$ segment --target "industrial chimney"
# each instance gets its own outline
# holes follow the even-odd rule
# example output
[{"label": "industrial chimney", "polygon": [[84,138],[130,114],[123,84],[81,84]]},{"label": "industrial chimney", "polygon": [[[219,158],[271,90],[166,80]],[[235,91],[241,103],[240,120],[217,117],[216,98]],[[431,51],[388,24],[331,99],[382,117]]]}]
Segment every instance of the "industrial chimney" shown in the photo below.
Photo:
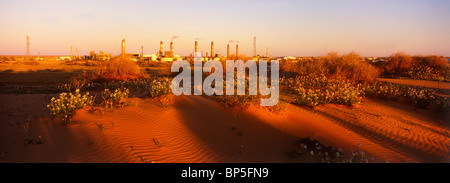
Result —
[{"label": "industrial chimney", "polygon": [[170,45],[170,52],[173,53],[173,42],[171,40]]},{"label": "industrial chimney", "polygon": [[163,41],[160,41],[160,49],[159,54],[162,55],[163,53]]},{"label": "industrial chimney", "polygon": [[122,56],[125,56],[125,39],[123,39],[122,42]]},{"label": "industrial chimney", "polygon": [[214,57],[214,42],[211,42],[211,59],[215,58]]},{"label": "industrial chimney", "polygon": [[238,44],[236,44],[236,58],[238,58]]},{"label": "industrial chimney", "polygon": [[229,58],[230,45],[228,43],[227,48],[227,58]]},{"label": "industrial chimney", "polygon": [[30,39],[28,35],[26,35],[27,43],[27,55],[28,59],[27,57],[28,60],[30,58],[29,51],[30,42],[29,41]]},{"label": "industrial chimney", "polygon": [[199,42],[195,41],[195,52],[198,52],[198,43]]},{"label": "industrial chimney", "polygon": [[254,37],[253,48],[253,57],[256,57],[257,56],[256,51],[256,36]]},{"label": "industrial chimney", "polygon": [[141,50],[140,61],[144,60],[143,59],[143,46],[141,46]]}]

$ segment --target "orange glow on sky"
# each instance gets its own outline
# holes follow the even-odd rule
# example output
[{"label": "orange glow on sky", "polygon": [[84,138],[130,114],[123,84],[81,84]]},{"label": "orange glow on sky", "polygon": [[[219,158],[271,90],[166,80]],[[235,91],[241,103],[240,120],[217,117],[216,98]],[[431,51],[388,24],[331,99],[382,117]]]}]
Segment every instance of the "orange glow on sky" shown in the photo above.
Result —
[{"label": "orange glow on sky", "polygon": [[[226,47],[229,40],[239,41],[239,52],[248,55],[253,53],[253,37],[257,36],[257,53],[265,55],[267,47],[271,56],[319,56],[331,51],[345,52],[355,51],[364,56],[387,56],[398,51],[404,51],[411,54],[433,54],[450,56],[450,28],[449,13],[450,1],[444,0],[423,1],[417,0],[364,0],[345,0],[339,1],[329,0],[311,1],[282,0],[272,1],[176,1],[86,1],[33,1],[29,0],[7,1],[1,0],[0,13],[0,55],[24,55],[26,51],[26,35],[30,35],[30,53],[45,55],[70,55],[70,46],[78,49],[80,55],[87,55],[91,51],[103,51],[116,55],[120,54],[121,39],[126,39],[126,51],[132,53],[140,53],[141,46],[144,46],[144,54],[156,53],[159,49],[159,42],[164,41],[164,50],[168,50],[172,36],[180,36],[173,41],[175,54],[188,55],[193,51],[195,38],[199,38],[199,50],[210,53],[210,42],[215,41],[215,53],[226,55]],[[229,50],[234,53],[234,46]]]}]

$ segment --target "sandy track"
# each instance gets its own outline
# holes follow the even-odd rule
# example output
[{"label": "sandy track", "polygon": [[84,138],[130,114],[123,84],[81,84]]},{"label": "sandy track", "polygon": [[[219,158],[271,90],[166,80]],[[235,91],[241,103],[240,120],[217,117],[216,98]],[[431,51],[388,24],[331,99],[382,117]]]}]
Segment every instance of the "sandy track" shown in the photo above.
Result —
[{"label": "sandy track", "polygon": [[376,80],[383,81],[394,83],[407,85],[414,86],[426,87],[435,89],[439,89],[450,90],[450,83],[446,82],[431,81],[427,80],[408,79],[397,79],[383,78],[379,78]]}]

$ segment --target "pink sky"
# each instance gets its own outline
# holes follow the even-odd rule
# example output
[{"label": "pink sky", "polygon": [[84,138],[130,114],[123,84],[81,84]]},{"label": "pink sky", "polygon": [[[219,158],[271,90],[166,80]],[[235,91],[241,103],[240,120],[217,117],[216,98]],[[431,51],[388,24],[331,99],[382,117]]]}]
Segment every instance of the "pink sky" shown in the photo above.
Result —
[{"label": "pink sky", "polygon": [[[215,41],[215,53],[226,54],[226,46],[230,39],[239,41],[240,53],[251,56],[253,52],[253,37],[257,36],[257,53],[265,55],[267,47],[271,56],[319,56],[331,51],[345,52],[355,51],[364,56],[388,56],[397,51],[404,51],[413,55],[419,54],[424,55],[432,54],[450,56],[450,27],[449,14],[450,1],[442,0],[427,1],[415,0],[364,0],[347,0],[337,1],[331,0],[307,1],[284,0],[272,1],[117,1],[36,1],[26,0],[10,1],[0,0],[0,55],[26,55],[26,34],[31,37],[30,53],[36,55],[39,50],[41,55],[70,55],[70,46],[78,48],[80,55],[89,54],[89,51],[103,51],[116,55],[120,54],[121,39],[126,38],[126,52],[140,53],[140,47],[144,45],[144,54],[151,54],[158,51],[160,41],[164,41],[164,49],[168,50],[171,37],[176,35],[180,37],[174,40],[175,54],[187,55],[193,52],[195,39],[199,38],[199,50],[210,53],[210,42]],[[231,52],[235,53],[233,43]]]}]

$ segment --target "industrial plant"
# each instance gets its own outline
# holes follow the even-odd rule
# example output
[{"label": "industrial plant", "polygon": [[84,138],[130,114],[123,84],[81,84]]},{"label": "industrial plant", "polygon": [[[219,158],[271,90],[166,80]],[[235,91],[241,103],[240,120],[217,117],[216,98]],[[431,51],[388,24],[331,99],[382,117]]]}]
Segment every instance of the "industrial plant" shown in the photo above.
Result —
[{"label": "industrial plant", "polygon": [[[202,61],[215,60],[223,61],[228,59],[232,60],[239,59],[251,59],[256,61],[263,60],[268,60],[279,59],[294,62],[310,60],[316,60],[320,57],[302,57],[288,56],[274,57],[269,54],[269,49],[267,46],[265,55],[257,54],[256,43],[256,37],[253,37],[253,53],[251,58],[244,55],[239,55],[239,42],[232,40],[229,41],[226,46],[226,56],[215,52],[215,45],[214,41],[211,41],[209,51],[199,50],[199,42],[195,39],[194,48],[188,55],[183,56],[180,54],[175,54],[174,48],[175,46],[173,39],[179,36],[175,36],[171,39],[168,52],[164,50],[164,42],[160,40],[160,46],[158,51],[151,54],[146,54],[144,51],[144,46],[141,46],[141,53],[126,53],[126,40],[122,38],[121,45],[121,52],[119,56],[114,56],[101,50],[97,52],[91,50],[88,55],[80,56],[78,52],[78,48],[75,48],[75,55],[73,46],[70,46],[70,55],[54,56],[44,56],[48,59],[50,57],[57,61],[107,61],[116,58],[125,58],[139,63],[164,62],[171,62],[179,60],[186,60],[193,59],[196,52],[200,53]],[[22,59],[26,60],[43,61],[44,57],[39,54],[41,53],[37,51],[37,55],[30,55],[30,37],[26,34],[26,56]],[[388,61],[389,57],[362,57],[361,61],[365,61],[375,63],[379,63]],[[230,54],[230,47],[235,45],[235,54]]]},{"label": "industrial plant", "polygon": [[[170,62],[185,59],[193,58],[196,52],[200,52],[203,61],[213,60],[217,60],[236,59],[240,57],[239,52],[239,46],[238,42],[235,42],[235,54],[233,55],[230,54],[230,43],[234,43],[234,41],[228,42],[226,47],[227,51],[226,55],[223,55],[215,51],[215,45],[214,41],[211,41],[209,51],[199,50],[199,42],[196,40],[194,43],[194,48],[190,54],[183,56],[180,54],[175,54],[174,49],[174,43],[173,38],[177,38],[179,36],[174,36],[170,42],[169,50],[164,50],[164,42],[160,40],[159,50],[150,54],[146,54],[144,50],[144,46],[141,46],[141,53],[134,53],[126,52],[126,40],[122,38],[121,45],[121,51],[120,55],[116,56],[112,56],[110,53],[90,51],[89,55],[81,56],[78,55],[78,48],[75,48],[75,56],[73,53],[73,48],[74,47],[70,46],[70,55],[59,56],[56,60],[63,61],[91,60],[94,61],[106,61],[118,57],[129,59],[140,63],[157,62]],[[269,53],[268,47],[265,56],[256,54],[256,37],[253,37],[253,55],[250,59],[256,60],[263,59],[269,60]],[[27,57],[30,58],[29,48],[30,44],[29,40],[31,40],[27,34]],[[37,61],[42,58],[38,57],[32,57]]]}]

